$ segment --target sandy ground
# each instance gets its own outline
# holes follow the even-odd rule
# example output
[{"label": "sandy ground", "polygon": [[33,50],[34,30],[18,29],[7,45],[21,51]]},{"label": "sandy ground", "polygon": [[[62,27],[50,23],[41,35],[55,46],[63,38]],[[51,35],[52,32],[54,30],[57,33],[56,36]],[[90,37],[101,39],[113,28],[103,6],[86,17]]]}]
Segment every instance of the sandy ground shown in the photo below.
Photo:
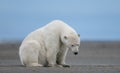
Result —
[{"label": "sandy ground", "polygon": [[21,42],[10,42],[10,41],[8,42],[0,43],[0,73],[49,73],[47,72],[52,73],[84,73],[120,73],[120,42],[111,41],[113,42],[107,41],[106,42],[100,41],[83,41],[81,42],[81,46],[79,50],[81,51],[79,53],[76,57],[71,51],[71,50],[69,51],[67,56],[66,63],[71,65],[71,67],[69,68],[50,67],[25,67],[21,65],[18,54],[18,50]]}]

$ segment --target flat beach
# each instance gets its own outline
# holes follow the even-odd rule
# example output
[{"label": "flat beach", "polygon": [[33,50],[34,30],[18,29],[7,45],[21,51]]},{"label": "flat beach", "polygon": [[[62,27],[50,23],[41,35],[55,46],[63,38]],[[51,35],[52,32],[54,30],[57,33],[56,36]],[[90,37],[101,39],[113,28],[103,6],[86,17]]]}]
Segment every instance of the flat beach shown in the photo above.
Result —
[{"label": "flat beach", "polygon": [[21,45],[21,41],[12,41],[7,42],[0,42],[0,73],[120,73],[120,42],[118,41],[82,41],[81,43],[81,47],[79,49],[79,54],[75,56],[71,51],[70,49],[67,55],[66,62],[66,63],[71,65],[71,67],[69,68],[51,67],[25,67],[21,65],[18,54],[20,43]]}]

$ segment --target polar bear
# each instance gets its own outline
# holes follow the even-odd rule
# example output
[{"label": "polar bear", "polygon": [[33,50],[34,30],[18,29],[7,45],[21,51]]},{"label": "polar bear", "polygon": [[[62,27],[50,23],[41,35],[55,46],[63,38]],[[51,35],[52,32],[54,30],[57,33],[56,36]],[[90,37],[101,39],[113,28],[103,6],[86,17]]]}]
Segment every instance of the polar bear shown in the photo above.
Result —
[{"label": "polar bear", "polygon": [[30,33],[23,41],[19,49],[19,53],[20,59],[22,64],[26,66],[47,66],[51,67],[56,66],[64,67],[68,67],[70,66],[65,64],[66,55],[68,51],[68,49],[71,49],[74,54],[77,55],[79,50],[78,47],[79,49],[80,43],[80,37],[75,30],[65,23],[63,21],[59,20],[54,20],[43,27],[36,30]]}]

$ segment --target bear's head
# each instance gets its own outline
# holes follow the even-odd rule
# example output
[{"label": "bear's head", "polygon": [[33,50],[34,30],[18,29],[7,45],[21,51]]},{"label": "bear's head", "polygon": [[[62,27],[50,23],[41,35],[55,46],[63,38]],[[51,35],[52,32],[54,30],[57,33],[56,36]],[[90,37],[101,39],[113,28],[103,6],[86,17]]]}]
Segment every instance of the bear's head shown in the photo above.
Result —
[{"label": "bear's head", "polygon": [[74,54],[77,55],[79,51],[80,43],[80,36],[81,35],[77,34],[72,35],[74,34],[70,35],[72,34],[68,35],[65,35],[61,38],[62,42],[67,48],[71,49]]}]

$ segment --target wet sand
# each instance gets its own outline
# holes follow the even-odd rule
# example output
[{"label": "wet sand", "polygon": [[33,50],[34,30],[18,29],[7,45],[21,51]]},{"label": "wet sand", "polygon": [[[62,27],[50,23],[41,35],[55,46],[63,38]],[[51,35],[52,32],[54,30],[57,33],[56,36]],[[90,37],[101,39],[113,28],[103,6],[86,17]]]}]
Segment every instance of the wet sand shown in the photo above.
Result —
[{"label": "wet sand", "polygon": [[0,73],[75,73],[73,72],[78,73],[120,73],[120,42],[112,41],[83,41],[81,42],[81,46],[79,50],[81,51],[79,53],[76,57],[71,51],[71,50],[69,51],[67,56],[66,63],[71,65],[71,67],[69,68],[50,67],[25,67],[21,65],[18,54],[18,50],[21,43],[22,42],[10,42],[10,41],[8,42],[0,43]]}]

